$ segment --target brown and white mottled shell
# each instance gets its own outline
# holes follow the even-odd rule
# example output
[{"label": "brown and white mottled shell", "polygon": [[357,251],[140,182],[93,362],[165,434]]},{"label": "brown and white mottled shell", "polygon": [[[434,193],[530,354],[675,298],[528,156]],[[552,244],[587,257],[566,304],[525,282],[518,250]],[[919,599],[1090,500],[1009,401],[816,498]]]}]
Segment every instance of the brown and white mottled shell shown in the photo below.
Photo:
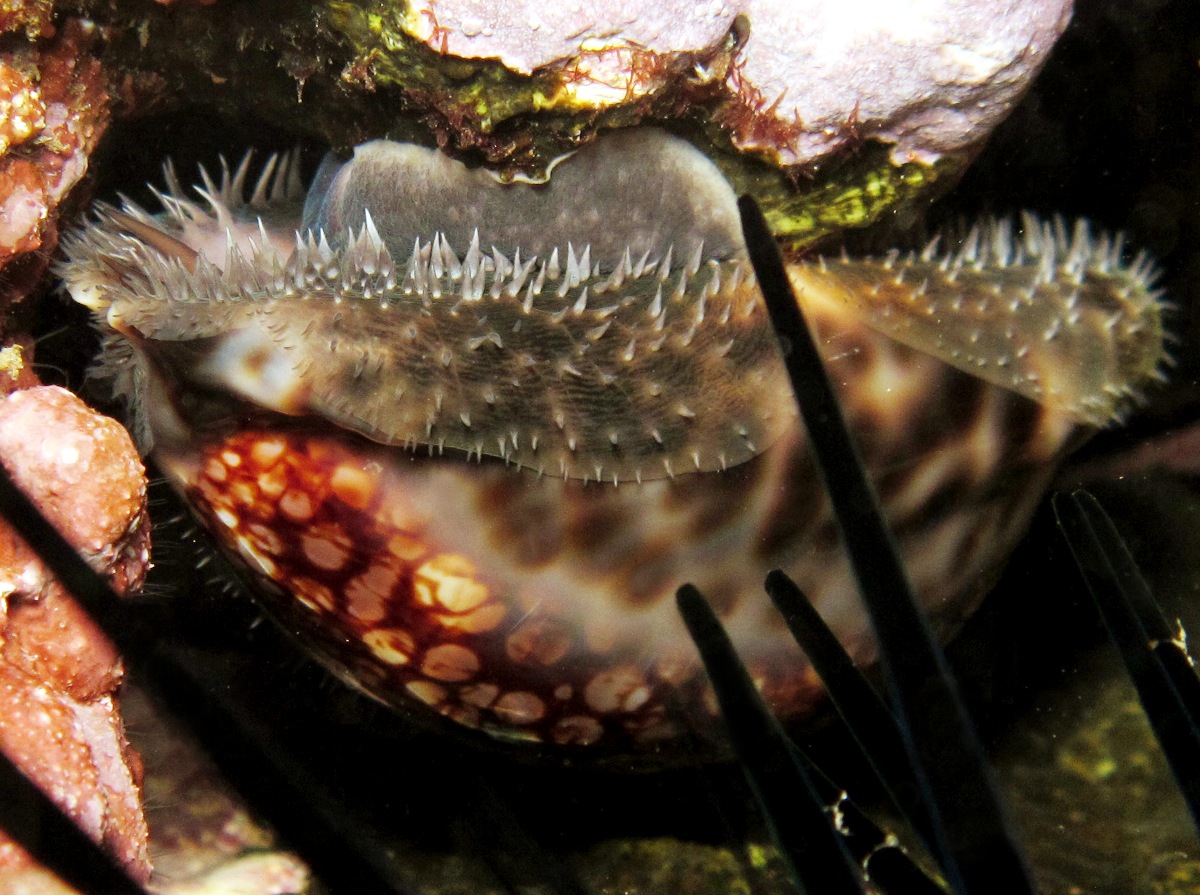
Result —
[{"label": "brown and white mottled shell", "polygon": [[[715,710],[670,596],[690,579],[713,599],[766,696],[785,715],[803,711],[819,688],[760,591],[765,571],[782,566],[801,584],[854,655],[869,661],[873,650],[738,230],[735,196],[712,164],[686,142],[649,128],[611,136],[559,163],[548,185],[503,185],[432,150],[384,142],[365,144],[345,164],[327,160],[303,204],[290,162],[270,161],[247,202],[246,165],[200,192],[208,208],[187,199],[171,174],[160,218],[133,207],[101,210],[96,223],[69,240],[63,274],[72,296],[91,307],[111,334],[100,369],[131,402],[144,441],[226,549],[248,568],[273,608],[361,687],[396,705],[428,706],[444,716],[508,739],[619,750],[657,748],[687,732],[708,739]],[[1124,265],[1120,243],[1028,219],[982,226],[950,253],[792,264],[788,270],[822,347],[918,591],[944,632],[972,607],[1023,528],[1057,461],[1082,430],[1114,419],[1155,373],[1163,354],[1159,308],[1145,261]]]}]

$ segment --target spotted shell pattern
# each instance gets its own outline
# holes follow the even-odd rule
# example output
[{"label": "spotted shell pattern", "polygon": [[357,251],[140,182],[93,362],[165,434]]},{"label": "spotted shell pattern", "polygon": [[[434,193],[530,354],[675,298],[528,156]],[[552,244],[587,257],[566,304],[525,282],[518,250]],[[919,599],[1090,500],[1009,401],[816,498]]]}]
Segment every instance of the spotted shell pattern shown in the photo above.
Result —
[{"label": "spotted shell pattern", "polygon": [[[324,164],[302,202],[293,159],[270,159],[247,200],[248,162],[188,199],[170,168],[159,217],[132,206],[99,209],[96,221],[67,240],[63,276],[73,297],[92,308],[108,336],[98,372],[129,400],[139,437],[227,551],[248,569],[271,609],[359,687],[401,708],[421,707],[503,739],[623,753],[716,739],[715,708],[670,596],[689,579],[710,595],[768,700],[785,716],[807,710],[820,688],[760,590],[765,571],[781,566],[801,584],[855,657],[869,662],[874,652],[738,229],[735,197],[714,166],[686,142],[650,128],[609,135],[558,165],[548,185],[503,185],[430,149],[377,141]],[[1158,373],[1163,351],[1159,304],[1148,262],[1124,263],[1121,242],[1029,218],[977,227],[953,251],[791,263],[788,272],[814,329],[915,584],[937,627],[948,634],[979,598],[1021,532],[1061,456],[1091,428],[1115,420]]]}]

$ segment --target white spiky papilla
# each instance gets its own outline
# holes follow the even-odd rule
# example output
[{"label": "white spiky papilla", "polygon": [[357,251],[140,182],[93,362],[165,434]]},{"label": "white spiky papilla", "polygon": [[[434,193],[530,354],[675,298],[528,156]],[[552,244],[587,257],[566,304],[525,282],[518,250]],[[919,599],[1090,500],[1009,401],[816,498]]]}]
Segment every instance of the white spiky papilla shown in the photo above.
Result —
[{"label": "white spiky papilla", "polygon": [[[680,141],[649,131],[646,165],[662,198],[703,182],[704,223],[657,228],[648,248],[631,235],[615,244],[607,231],[601,261],[590,242],[524,252],[513,233],[463,236],[457,246],[435,229],[408,241],[403,217],[389,206],[384,227],[373,210],[394,181],[423,189],[425,169],[380,177],[392,164],[436,166],[436,193],[422,199],[421,215],[475,203],[499,220],[510,195],[523,214],[515,233],[530,233],[530,209],[545,203],[553,220],[572,222],[576,203],[638,223],[630,196],[594,197],[588,171],[616,185],[630,178],[624,154],[641,138],[623,134],[619,153],[598,145],[566,164],[553,202],[528,187],[502,186],[426,150],[369,144],[367,175],[355,181],[359,156],[324,178],[333,193],[306,200],[322,222],[359,217],[343,231],[296,230],[299,204],[294,160],[269,160],[247,202],[248,161],[198,191],[208,208],[186,198],[170,170],[161,221],[128,202],[122,212],[102,209],[96,224],[68,240],[64,277],[72,294],[167,365],[182,363],[169,344],[211,340],[175,375],[285,413],[316,413],[378,441],[493,456],[548,474],[617,482],[726,468],[763,451],[794,423],[790,391],[753,278],[739,250],[734,196],[704,157]],[[932,245],[912,256],[793,264],[789,271],[802,301],[845,304],[869,324],[957,367],[1058,409],[1072,422],[1102,425],[1117,416],[1156,370],[1163,350],[1158,298],[1145,260],[1123,265],[1121,241],[1026,218],[1019,229],[1006,222],[984,224],[944,256]],[[492,245],[517,241],[510,255]]]},{"label": "white spiky papilla", "polygon": [[[460,255],[440,235],[416,244],[407,262],[397,264],[369,221],[337,250],[322,233],[299,236],[286,263],[275,252],[244,251],[231,239],[221,266],[200,255],[191,262],[140,248],[109,227],[92,233],[109,261],[121,256],[122,298],[105,309],[108,324],[156,342],[192,341],[237,332],[255,337],[228,337],[189,372],[270,408],[289,411],[302,390],[310,408],[377,440],[494,456],[549,474],[610,481],[661,477],[679,471],[715,469],[742,462],[771,443],[794,416],[787,404],[772,406],[785,385],[752,277],[742,261],[705,260],[699,251],[684,263],[627,255],[608,273],[589,262],[589,247],[542,259],[483,252],[477,239]],[[76,291],[88,277],[78,270],[70,279]]]}]

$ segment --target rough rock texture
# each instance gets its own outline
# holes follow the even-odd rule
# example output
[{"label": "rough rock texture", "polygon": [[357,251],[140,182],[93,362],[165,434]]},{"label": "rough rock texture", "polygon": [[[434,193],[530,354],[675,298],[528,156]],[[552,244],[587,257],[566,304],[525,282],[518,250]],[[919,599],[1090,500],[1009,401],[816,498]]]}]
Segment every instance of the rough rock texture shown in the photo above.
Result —
[{"label": "rough rock texture", "polygon": [[[54,580],[35,555],[6,524],[0,523],[0,748],[70,814],[90,836],[107,846],[137,878],[148,878],[147,831],[140,798],[141,761],[128,744],[114,698],[124,670],[111,644]],[[149,526],[145,511],[144,471],[128,434],[116,422],[93,412],[71,393],[54,386],[19,391],[0,401],[0,461],[74,546],[123,593],[139,588],[149,564]],[[29,868],[30,858],[0,834],[0,871]]]},{"label": "rough rock texture", "polygon": [[421,0],[409,4],[381,0],[267,0],[210,6],[191,1],[162,5],[138,0],[60,0],[59,9],[89,16],[97,25],[96,52],[110,72],[118,116],[201,107],[234,122],[247,143],[262,123],[342,149],[382,136],[436,144],[471,163],[484,162],[504,177],[539,178],[553,160],[586,144],[604,130],[648,123],[668,124],[710,154],[738,190],[757,196],[775,233],[797,249],[832,233],[869,225],[890,211],[911,216],[931,195],[952,183],[992,128],[1028,87],[1069,15],[1070,0],[929,0],[917,3],[738,0],[540,4],[523,0]]},{"label": "rough rock texture", "polygon": [[42,286],[57,241],[59,206],[87,171],[88,159],[108,123],[106,83],[100,63],[89,55],[92,27],[70,19],[57,32],[51,21],[51,3],[0,0],[0,295],[0,395],[38,383],[27,362],[34,342],[25,329],[24,312],[12,310]]},{"label": "rough rock texture", "polygon": [[1005,114],[1031,81],[1070,17],[1071,0],[936,0],[897,4],[866,0],[715,0],[706,4],[685,0],[647,5],[629,0],[605,4],[546,4],[537,0],[418,0],[407,5],[405,30],[441,54],[470,58],[491,58],[524,75],[553,65],[574,72],[564,98],[600,106],[627,102],[661,87],[673,56],[693,55],[698,79],[717,75],[702,65],[734,27],[745,35],[723,79],[729,96],[720,114],[731,125],[735,145],[772,154],[782,165],[811,164],[861,139],[875,137],[893,145],[893,161],[934,161],[945,153],[976,145]]},{"label": "rough rock texture", "polygon": [[122,710],[131,728],[151,734],[144,739],[145,787],[148,820],[153,833],[149,848],[155,869],[153,888],[161,895],[221,895],[277,895],[307,891],[310,874],[300,859],[281,849],[274,835],[244,806],[197,744],[165,720],[135,683],[122,692]]},{"label": "rough rock texture", "polygon": [[[28,330],[27,297],[41,288],[57,241],[59,206],[87,171],[89,157],[108,122],[106,79],[100,63],[89,55],[93,27],[73,19],[54,27],[51,0],[0,0],[0,281],[0,396],[24,388],[0,400],[0,460],[61,530],[122,592],[140,587],[148,564],[149,526],[145,517],[144,472],[127,435],[116,423],[92,412],[66,390],[39,388],[30,360],[34,341]],[[119,657],[97,628],[48,574],[34,553],[0,522],[0,747],[60,804],[89,835],[109,848],[138,878],[148,878],[147,833],[140,798],[140,761],[127,742],[114,697],[123,673]],[[60,886],[0,832],[0,891],[48,892]]]},{"label": "rough rock texture", "polygon": [[101,64],[80,51],[89,39],[89,26],[72,19],[54,40],[18,45],[16,49],[0,53],[0,265],[19,254],[37,249],[54,237],[54,211],[61,200],[86,172],[88,156],[107,124],[106,93]]},{"label": "rough rock texture", "polygon": [[647,117],[717,119],[730,126],[735,145],[760,151],[782,165],[811,165],[871,137],[893,144],[894,161],[932,161],[946,153],[976,146],[1028,87],[1070,17],[1072,0],[934,0],[897,4],[868,0],[689,0],[547,3],[536,0],[305,0],[287,5],[263,1],[227,5],[218,17],[205,3],[172,3],[168,12],[141,0],[68,0],[59,6],[92,15],[110,44],[100,52],[125,77],[119,92],[136,105],[185,101],[267,110],[275,118],[290,99],[293,127],[322,134],[327,142],[361,142],[382,126],[404,130],[400,115],[425,118],[453,148],[478,148],[495,164],[527,150],[534,121],[557,133],[560,149],[600,126],[629,126]]},{"label": "rough rock texture", "polygon": [[12,32],[23,32],[29,40],[51,36],[55,30],[50,21],[54,5],[53,0],[0,0],[0,34]]}]

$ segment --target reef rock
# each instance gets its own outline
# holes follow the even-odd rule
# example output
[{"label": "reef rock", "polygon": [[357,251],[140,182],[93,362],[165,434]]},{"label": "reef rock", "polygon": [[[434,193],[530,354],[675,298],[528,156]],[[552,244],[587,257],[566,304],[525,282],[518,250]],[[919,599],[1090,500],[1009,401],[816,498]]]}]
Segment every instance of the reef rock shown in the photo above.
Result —
[{"label": "reef rock", "polygon": [[[115,698],[124,670],[112,645],[49,573],[31,549],[4,523],[0,523],[0,748],[39,785],[95,840],[104,844],[136,878],[147,879],[150,869],[140,789],[141,761],[127,742]],[[128,435],[116,422],[93,412],[71,393],[54,386],[19,391],[0,401],[0,462],[67,538],[122,594],[140,588],[149,564],[149,536],[143,468]],[[30,858],[0,832],[0,875],[32,866]]]},{"label": "reef rock", "polygon": [[[404,30],[442,55],[494,59],[522,74],[553,66],[573,73],[560,100],[600,106],[626,102],[657,90],[681,59],[694,58],[693,75],[701,80],[721,76],[727,97],[721,114],[739,148],[764,152],[783,165],[812,164],[858,140],[874,137],[892,145],[893,162],[934,161],[944,154],[977,145],[1023,93],[1069,20],[1071,0],[944,0],[899,4],[867,0],[831,3],[822,0],[716,0],[708,4],[684,0],[663,3],[547,4],[533,0],[418,0],[407,5]],[[705,64],[732,31],[740,39],[724,72],[710,71]]]}]

